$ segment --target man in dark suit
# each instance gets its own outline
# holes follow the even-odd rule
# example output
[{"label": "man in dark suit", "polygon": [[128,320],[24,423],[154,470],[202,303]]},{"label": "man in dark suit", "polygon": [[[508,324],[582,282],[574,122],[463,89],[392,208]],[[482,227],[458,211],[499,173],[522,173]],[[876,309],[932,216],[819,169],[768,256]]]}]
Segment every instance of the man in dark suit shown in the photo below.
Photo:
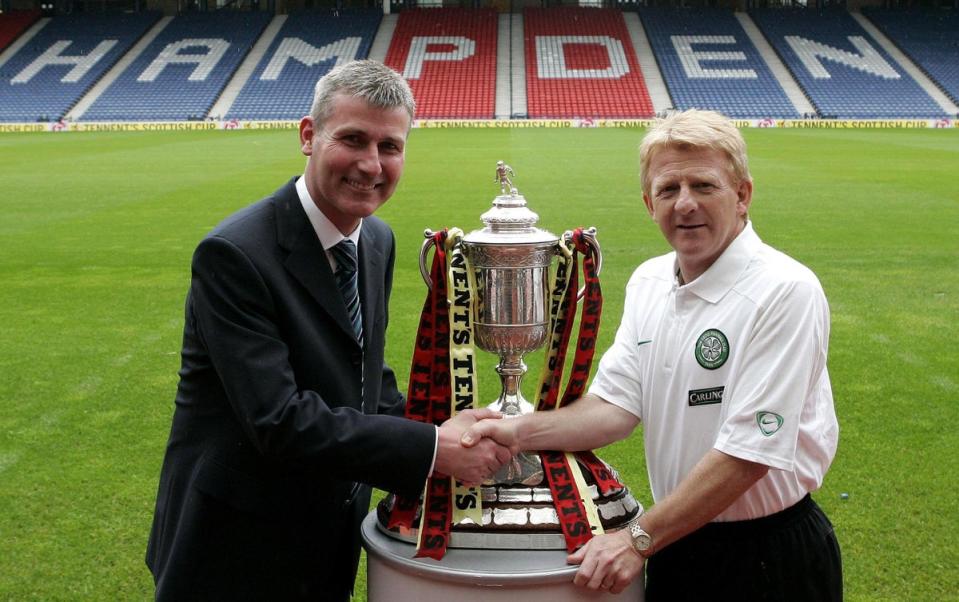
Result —
[{"label": "man in dark suit", "polygon": [[356,61],[333,69],[318,82],[311,113],[300,122],[301,150],[308,158],[304,175],[288,182],[272,195],[226,219],[200,243],[193,257],[191,287],[187,296],[181,370],[172,427],[160,478],[155,515],[146,560],[155,578],[157,600],[349,600],[359,555],[359,524],[369,507],[370,486],[417,495],[432,470],[476,484],[508,460],[510,451],[493,443],[471,451],[458,442],[466,428],[489,411],[463,412],[439,428],[401,418],[405,401],[383,356],[395,250],[392,230],[372,213],[391,197],[402,172],[406,142],[415,109],[412,92],[399,74],[374,61]]}]

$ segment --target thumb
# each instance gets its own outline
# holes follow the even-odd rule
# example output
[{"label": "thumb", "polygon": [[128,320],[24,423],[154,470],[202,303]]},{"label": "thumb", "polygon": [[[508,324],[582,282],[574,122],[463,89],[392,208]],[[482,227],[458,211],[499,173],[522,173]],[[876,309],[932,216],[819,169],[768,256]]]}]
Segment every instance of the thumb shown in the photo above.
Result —
[{"label": "thumb", "polygon": [[487,408],[483,408],[471,410],[473,416],[478,420],[493,418],[501,418],[503,415],[499,412],[486,407]]},{"label": "thumb", "polygon": [[483,438],[489,436],[489,429],[481,422],[476,422],[467,429],[463,434],[461,438],[461,444],[465,447],[471,447],[475,445]]},{"label": "thumb", "polygon": [[584,545],[571,554],[568,554],[567,559],[567,563],[570,564],[578,565],[582,563],[585,557],[586,553],[586,545]]}]

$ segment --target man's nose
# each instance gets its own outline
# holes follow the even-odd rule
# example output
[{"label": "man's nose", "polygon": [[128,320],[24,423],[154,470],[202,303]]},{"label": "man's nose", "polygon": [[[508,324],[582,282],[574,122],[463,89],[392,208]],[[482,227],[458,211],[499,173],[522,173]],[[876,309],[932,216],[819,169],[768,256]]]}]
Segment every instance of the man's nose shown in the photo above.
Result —
[{"label": "man's nose", "polygon": [[675,211],[682,213],[689,213],[696,210],[698,204],[692,193],[692,190],[687,186],[681,186],[675,205]]},{"label": "man's nose", "polygon": [[382,170],[378,148],[375,144],[369,144],[363,151],[357,163],[359,168],[363,173],[371,175],[378,175]]}]

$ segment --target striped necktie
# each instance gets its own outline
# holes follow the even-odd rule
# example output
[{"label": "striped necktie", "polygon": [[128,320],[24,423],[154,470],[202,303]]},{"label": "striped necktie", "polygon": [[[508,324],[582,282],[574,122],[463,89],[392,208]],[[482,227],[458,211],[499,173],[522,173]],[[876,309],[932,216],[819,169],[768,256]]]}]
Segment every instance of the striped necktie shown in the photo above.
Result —
[{"label": "striped necktie", "polygon": [[337,267],[334,276],[339,290],[344,300],[353,328],[356,338],[362,348],[363,344],[362,320],[358,288],[358,279],[357,274],[358,262],[356,246],[351,239],[344,239],[330,249],[333,254]]}]

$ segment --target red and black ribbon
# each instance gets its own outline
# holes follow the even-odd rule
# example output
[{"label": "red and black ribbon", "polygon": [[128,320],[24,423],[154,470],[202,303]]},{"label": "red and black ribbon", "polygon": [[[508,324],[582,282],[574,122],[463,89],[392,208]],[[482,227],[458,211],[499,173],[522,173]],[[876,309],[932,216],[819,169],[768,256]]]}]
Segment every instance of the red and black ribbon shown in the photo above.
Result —
[{"label": "red and black ribbon", "polygon": [[[452,412],[449,361],[449,309],[447,297],[447,282],[445,240],[447,233],[444,229],[442,236],[435,239],[434,267],[439,266],[431,276],[433,281],[431,292],[434,316],[431,393],[430,398],[430,421],[435,425],[440,425],[451,417]],[[420,524],[420,537],[416,557],[429,557],[439,560],[445,555],[451,527],[452,507],[452,484],[450,476],[435,472],[428,480]]]},{"label": "red and black ribbon", "polygon": [[568,552],[572,552],[586,543],[592,536],[592,531],[582,497],[585,493],[578,490],[565,453],[556,451],[541,451],[540,456],[552,495],[553,501],[565,539]]},{"label": "red and black ribbon", "polygon": [[[449,386],[448,364],[444,371],[442,357],[448,350],[448,334],[449,330],[446,300],[446,286],[445,243],[447,230],[434,233],[435,252],[431,269],[431,287],[426,297],[421,315],[412,361],[405,416],[409,419],[436,424],[436,420],[442,413],[442,409],[434,409],[437,398],[442,398],[444,382],[447,390]],[[396,495],[388,522],[388,528],[412,527],[420,501],[418,497]],[[446,347],[442,345],[445,333]]]},{"label": "red and black ribbon", "polygon": [[576,298],[578,287],[578,259],[574,252],[570,265],[571,272],[565,294],[555,314],[556,323],[552,330],[562,332],[561,338],[557,341],[551,337],[550,344],[557,345],[556,349],[548,350],[547,357],[549,373],[542,383],[536,410],[551,410],[556,408],[559,391],[561,387],[562,378],[570,336],[575,318]]}]

